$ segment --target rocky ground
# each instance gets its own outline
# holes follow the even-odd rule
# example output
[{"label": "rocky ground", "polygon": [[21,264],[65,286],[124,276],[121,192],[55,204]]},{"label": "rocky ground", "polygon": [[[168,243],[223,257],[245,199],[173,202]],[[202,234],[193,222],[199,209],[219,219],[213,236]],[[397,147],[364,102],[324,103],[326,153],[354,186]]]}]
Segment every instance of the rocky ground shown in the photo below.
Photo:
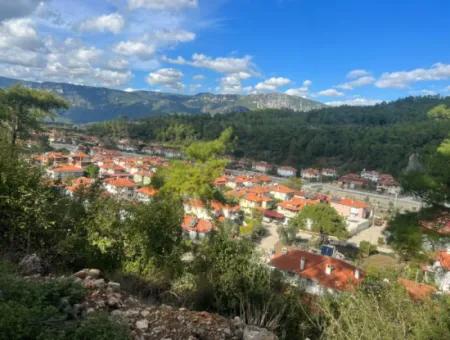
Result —
[{"label": "rocky ground", "polygon": [[[114,318],[129,325],[133,339],[193,340],[197,339],[212,340],[230,339],[261,340],[273,340],[278,339],[275,335],[265,329],[247,325],[238,317],[229,319],[213,313],[193,311],[182,308],[177,308],[166,305],[149,305],[142,302],[134,296],[128,294],[122,290],[119,283],[106,280],[99,269],[82,269],[71,277],[87,289],[88,293],[84,302],[73,306],[73,313],[77,317],[82,317],[96,311],[108,312]],[[43,276],[40,272],[39,259],[33,257],[21,265],[23,271],[31,279],[51,280],[57,277]]]}]

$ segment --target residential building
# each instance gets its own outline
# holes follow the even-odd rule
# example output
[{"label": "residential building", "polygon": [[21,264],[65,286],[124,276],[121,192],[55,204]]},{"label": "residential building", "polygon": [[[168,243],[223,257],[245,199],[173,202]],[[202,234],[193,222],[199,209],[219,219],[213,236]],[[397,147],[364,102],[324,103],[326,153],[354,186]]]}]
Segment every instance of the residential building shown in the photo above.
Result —
[{"label": "residential building", "polygon": [[152,187],[146,186],[136,190],[136,199],[141,202],[146,203],[150,202],[157,193],[158,191]]},{"label": "residential building", "polygon": [[185,214],[195,216],[200,219],[211,220],[212,218],[211,214],[205,203],[199,199],[189,199],[183,203],[184,210]]},{"label": "residential building", "polygon": [[190,239],[194,240],[200,238],[198,239],[202,239],[213,229],[213,225],[211,221],[204,219],[199,219],[198,217],[191,215],[185,215],[181,226],[184,232],[188,235]]},{"label": "residential building", "polygon": [[345,198],[341,198],[339,199],[332,199],[330,204],[339,214],[345,218],[352,217],[358,217],[364,219],[370,218],[371,210],[368,204],[362,201]]},{"label": "residential building", "polygon": [[360,269],[344,261],[332,257],[316,254],[301,250],[291,250],[284,254],[278,255],[272,258],[270,262],[270,266],[284,273],[290,283],[304,288],[307,293],[317,295],[321,295],[325,293],[334,293],[344,291],[352,290],[363,281],[364,274]]},{"label": "residential building", "polygon": [[134,190],[136,186],[134,182],[127,178],[114,177],[112,178],[107,178],[104,182],[104,186],[107,192],[122,198],[126,199],[130,199],[134,198]]},{"label": "residential building", "polygon": [[84,170],[81,168],[77,166],[71,165],[61,165],[47,170],[49,177],[55,180],[63,180],[69,178],[73,178],[80,177],[84,175]]},{"label": "residential building", "polygon": [[310,181],[320,181],[321,177],[321,173],[319,169],[312,168],[308,168],[306,169],[302,169],[301,172],[301,177],[303,180]]},{"label": "residential building", "polygon": [[253,163],[252,168],[255,171],[266,173],[267,173],[272,170],[273,166],[270,164],[266,162],[255,162],[257,163]]},{"label": "residential building", "polygon": [[321,171],[321,176],[329,179],[333,179],[337,177],[337,173],[336,169],[332,168],[323,168]]},{"label": "residential building", "polygon": [[365,169],[363,169],[360,174],[361,178],[363,178],[375,183],[377,183],[380,177],[380,173],[376,171],[369,171]]},{"label": "residential building", "polygon": [[271,206],[272,201],[273,203],[273,199],[264,195],[259,195],[252,193],[247,193],[241,198],[239,203],[240,203],[241,208],[245,213],[250,214],[255,209],[269,209]]},{"label": "residential building", "polygon": [[282,177],[295,177],[297,173],[297,171],[295,168],[287,166],[281,166],[277,168],[277,174]]},{"label": "residential building", "polygon": [[376,189],[379,192],[384,192],[393,195],[398,195],[401,193],[401,189],[400,185],[391,175],[387,174],[381,174],[379,178]]},{"label": "residential building", "polygon": [[284,201],[290,199],[294,196],[295,190],[281,184],[275,184],[270,187],[270,193],[275,199]]},{"label": "residential building", "polygon": [[304,207],[308,205],[312,205],[320,203],[320,201],[318,200],[312,200],[303,198],[295,197],[294,198],[280,202],[277,207],[277,212],[285,216],[286,220],[288,220],[296,216]]},{"label": "residential building", "polygon": [[339,184],[342,188],[353,189],[363,188],[367,186],[369,182],[367,179],[363,178],[357,174],[351,173],[340,177],[338,181]]}]

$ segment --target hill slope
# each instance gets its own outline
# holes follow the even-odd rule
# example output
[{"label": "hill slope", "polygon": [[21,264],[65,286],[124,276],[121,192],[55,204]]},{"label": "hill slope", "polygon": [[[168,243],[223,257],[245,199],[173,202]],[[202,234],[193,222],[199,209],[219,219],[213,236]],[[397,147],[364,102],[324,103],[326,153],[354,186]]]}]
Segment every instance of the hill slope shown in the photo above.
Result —
[{"label": "hill slope", "polygon": [[324,107],[321,103],[299,97],[276,93],[244,96],[240,95],[218,95],[207,93],[203,93],[191,96],[168,93],[145,91],[126,92],[118,90],[61,83],[45,82],[41,83],[24,81],[8,78],[0,77],[0,88],[8,87],[17,83],[21,83],[29,87],[51,90],[65,97],[71,104],[71,108],[62,115],[74,123],[83,123],[107,120],[120,116],[126,116],[133,119],[156,115],[177,113],[182,114],[191,114],[210,113],[215,114],[247,111],[255,109],[287,109],[295,111],[307,111]]}]

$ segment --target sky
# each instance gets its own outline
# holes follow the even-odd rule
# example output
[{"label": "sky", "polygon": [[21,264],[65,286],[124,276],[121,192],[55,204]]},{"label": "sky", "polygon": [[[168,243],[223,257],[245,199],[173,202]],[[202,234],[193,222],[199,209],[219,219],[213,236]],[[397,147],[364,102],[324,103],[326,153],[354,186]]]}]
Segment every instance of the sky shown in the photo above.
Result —
[{"label": "sky", "polygon": [[63,82],[128,90],[147,90],[189,94],[204,92],[235,94],[245,94],[278,92],[308,98],[332,105],[368,105],[412,95],[450,95],[450,1],[446,0],[43,0],[0,0],[0,75],[25,80]]}]

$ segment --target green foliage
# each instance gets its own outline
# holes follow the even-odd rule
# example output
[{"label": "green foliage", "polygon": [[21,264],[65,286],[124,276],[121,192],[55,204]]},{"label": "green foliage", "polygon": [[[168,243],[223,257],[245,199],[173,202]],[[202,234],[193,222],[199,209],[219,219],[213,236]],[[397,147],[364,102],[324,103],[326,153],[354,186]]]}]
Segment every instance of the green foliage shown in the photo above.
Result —
[{"label": "green foliage", "polygon": [[367,257],[375,253],[376,253],[377,249],[378,248],[370,243],[371,242],[365,241],[361,241],[359,245],[359,252],[361,257]]},{"label": "green foliage", "polygon": [[162,129],[157,132],[156,139],[159,141],[177,145],[184,145],[192,143],[193,140],[195,140],[195,131],[192,126],[184,124],[176,123],[176,122],[171,124],[166,128]]},{"label": "green foliage", "polygon": [[294,228],[301,229],[307,229],[308,220],[311,224],[311,230],[315,232],[321,232],[343,239],[348,238],[348,233],[343,218],[338,214],[334,208],[324,203],[320,203],[318,204],[305,206],[299,214],[290,220],[289,224]]},{"label": "green foliage", "polygon": [[159,175],[161,175],[163,184],[162,191],[177,194],[182,197],[186,196],[195,197],[203,199],[212,199],[215,195],[216,190],[213,185],[214,180],[221,175],[226,164],[226,161],[220,158],[229,147],[232,133],[232,129],[226,129],[217,140],[206,142],[194,142],[185,150],[191,160],[190,162],[182,161],[173,161],[169,167],[160,171]]},{"label": "green foliage", "polygon": [[23,279],[15,275],[13,271],[5,271],[5,266],[0,263],[0,340],[27,339],[129,339],[129,335],[125,326],[112,321],[104,315],[92,315],[87,320],[78,319],[73,305],[82,302],[85,295],[85,289],[80,285],[75,283],[70,279],[56,279],[45,282],[37,282]]},{"label": "green foliage", "polygon": [[320,306],[324,319],[322,338],[329,339],[367,340],[376,339],[442,339],[447,337],[450,330],[450,323],[448,316],[450,305],[443,299],[425,301],[421,303],[416,303],[411,300],[402,287],[395,284],[387,284],[379,281],[369,289],[362,289],[355,292],[343,294],[336,296],[327,296],[321,302]]},{"label": "green foliage", "polygon": [[38,129],[41,122],[44,118],[52,116],[52,111],[54,110],[68,107],[67,102],[61,98],[47,91],[32,89],[24,87],[19,84],[8,89],[4,89],[0,90],[0,122],[7,127],[10,133],[11,144],[14,145],[18,137],[27,136],[32,129]]},{"label": "green foliage", "polygon": [[301,178],[297,177],[292,177],[287,180],[283,184],[289,187],[290,188],[297,190],[301,190],[303,185],[303,182]]},{"label": "green foliage", "polygon": [[428,113],[428,117],[430,118],[439,120],[442,119],[447,120],[445,119],[450,119],[450,108],[445,104],[440,104],[431,109]]},{"label": "green foliage", "polygon": [[91,164],[89,164],[85,169],[85,171],[88,177],[93,178],[97,178],[99,173],[99,167],[95,165]]}]

